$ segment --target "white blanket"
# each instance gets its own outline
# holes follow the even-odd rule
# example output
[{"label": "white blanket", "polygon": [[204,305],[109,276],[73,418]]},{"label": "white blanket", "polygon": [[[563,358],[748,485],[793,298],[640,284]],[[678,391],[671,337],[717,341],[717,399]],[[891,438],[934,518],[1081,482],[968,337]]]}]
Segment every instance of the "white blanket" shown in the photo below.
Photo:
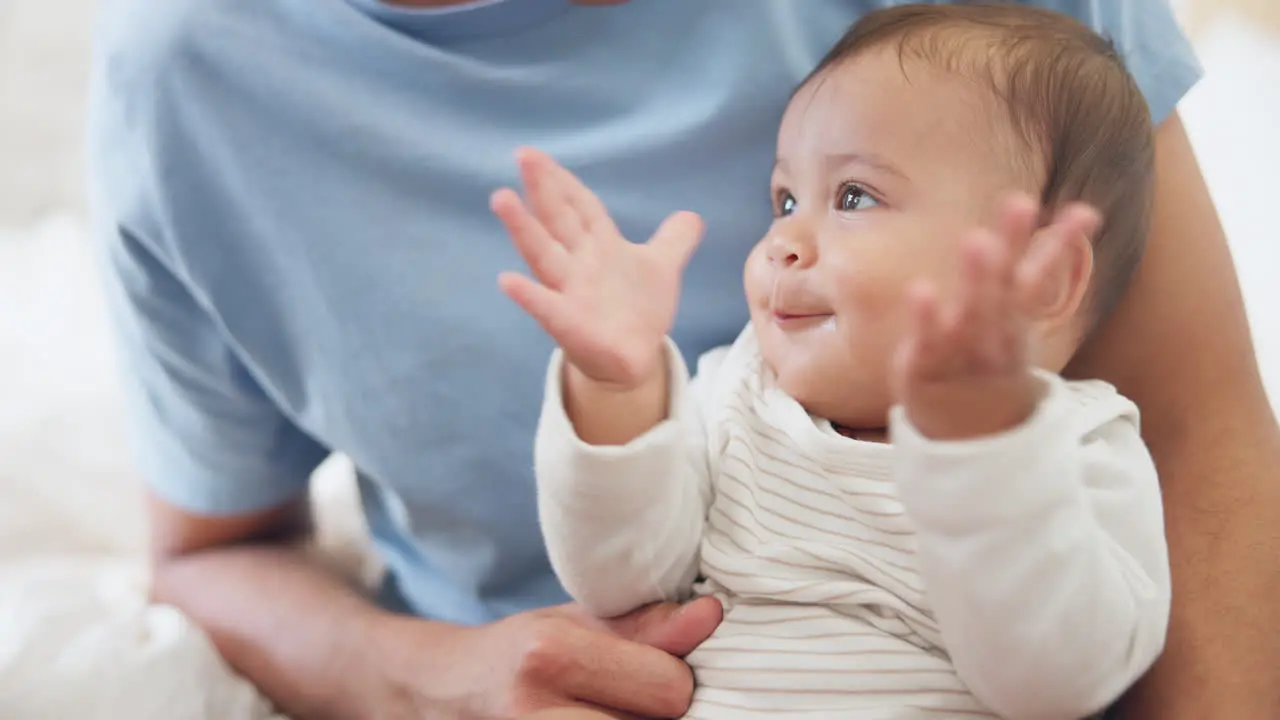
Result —
[{"label": "white blanket", "polygon": [[268,701],[250,684],[232,674],[203,633],[177,610],[145,603],[145,576],[139,563],[105,558],[45,558],[6,563],[0,570],[0,716],[7,718],[133,718],[263,720],[274,717]]},{"label": "white blanket", "polygon": [[[156,720],[262,720],[278,718],[263,695],[227,667],[202,631],[174,608],[148,604],[141,488],[132,470],[121,421],[121,400],[92,259],[75,222],[58,219],[20,235],[0,233],[0,719],[18,720],[54,718]],[[380,569],[370,555],[349,465],[339,456],[317,473],[315,498],[323,551],[344,571],[372,583]]]}]

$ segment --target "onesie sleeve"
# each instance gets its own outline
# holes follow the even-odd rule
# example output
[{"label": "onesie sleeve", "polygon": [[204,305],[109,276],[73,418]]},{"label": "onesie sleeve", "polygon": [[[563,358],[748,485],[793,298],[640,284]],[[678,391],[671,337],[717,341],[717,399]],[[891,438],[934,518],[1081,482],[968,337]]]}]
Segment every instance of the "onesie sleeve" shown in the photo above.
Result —
[{"label": "onesie sleeve", "polygon": [[962,679],[982,702],[1004,717],[1086,717],[1107,707],[1148,669],[1163,649],[1170,610],[1171,584],[1159,486],[1154,464],[1139,434],[1137,407],[1100,382],[1068,385],[1054,376],[1044,376],[1047,395],[1028,422],[1006,433],[973,441],[942,442],[926,439],[911,425],[902,408],[894,408],[891,422],[896,452],[896,476],[904,506],[917,528],[919,567],[947,649]]},{"label": "onesie sleeve", "polygon": [[669,417],[625,446],[591,446],[579,439],[563,407],[563,354],[557,349],[547,374],[545,399],[536,441],[535,462],[540,520],[553,568],[569,594],[588,611],[600,617],[615,617],[650,602],[682,600],[688,595],[698,571],[699,549],[712,494],[705,418],[706,386],[710,383],[724,351],[712,351],[700,360],[698,377],[692,380],[677,347],[669,339],[665,348],[669,372]]}]

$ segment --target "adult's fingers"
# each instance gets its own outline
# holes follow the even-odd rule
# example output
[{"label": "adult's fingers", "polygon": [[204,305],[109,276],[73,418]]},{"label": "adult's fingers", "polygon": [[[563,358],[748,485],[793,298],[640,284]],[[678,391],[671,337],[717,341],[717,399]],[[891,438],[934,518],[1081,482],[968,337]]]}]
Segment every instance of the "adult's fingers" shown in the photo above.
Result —
[{"label": "adult's fingers", "polygon": [[723,605],[714,597],[702,597],[685,604],[663,603],[650,605],[618,618],[605,621],[606,627],[621,638],[653,647],[675,656],[682,657],[690,653],[713,633],[723,619]]},{"label": "adult's fingers", "polygon": [[637,717],[628,713],[623,713],[595,707],[580,703],[572,705],[543,710],[523,716],[520,720],[633,720]]},{"label": "adult's fingers", "polygon": [[491,209],[504,225],[512,239],[513,244],[535,277],[544,284],[553,289],[560,289],[565,279],[569,257],[566,248],[555,240],[539,220],[532,215],[515,192],[507,188],[494,192],[490,202]]},{"label": "adult's fingers", "polygon": [[681,716],[688,708],[694,685],[691,671],[683,661],[656,647],[634,642],[586,627],[573,627],[564,633],[562,646],[566,661],[552,680],[566,697],[621,712],[654,718],[673,718]]}]

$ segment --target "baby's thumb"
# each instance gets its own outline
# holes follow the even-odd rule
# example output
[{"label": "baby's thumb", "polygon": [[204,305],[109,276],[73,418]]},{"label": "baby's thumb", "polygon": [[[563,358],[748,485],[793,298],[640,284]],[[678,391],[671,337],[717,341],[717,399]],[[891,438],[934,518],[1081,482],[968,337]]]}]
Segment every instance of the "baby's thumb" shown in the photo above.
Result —
[{"label": "baby's thumb", "polygon": [[662,223],[649,242],[649,245],[668,257],[679,267],[683,268],[701,240],[704,229],[704,224],[700,216],[692,212],[683,211],[672,214]]}]

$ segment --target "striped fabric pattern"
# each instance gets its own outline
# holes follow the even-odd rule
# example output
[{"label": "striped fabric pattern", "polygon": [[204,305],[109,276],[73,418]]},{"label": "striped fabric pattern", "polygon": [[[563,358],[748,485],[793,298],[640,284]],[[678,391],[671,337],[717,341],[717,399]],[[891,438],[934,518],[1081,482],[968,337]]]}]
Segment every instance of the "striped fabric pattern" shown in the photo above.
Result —
[{"label": "striped fabric pattern", "polygon": [[[842,438],[828,423],[808,416],[798,404],[767,384],[765,372],[738,372],[733,383],[723,387],[707,421],[713,448],[713,499],[701,548],[702,592],[715,593],[726,605],[725,620],[715,634],[688,658],[699,684],[688,718],[853,717],[880,720],[912,718],[992,718],[961,683],[942,646],[921,579],[914,566],[915,539],[891,478],[891,447]],[[741,344],[725,363],[744,362]]]}]

